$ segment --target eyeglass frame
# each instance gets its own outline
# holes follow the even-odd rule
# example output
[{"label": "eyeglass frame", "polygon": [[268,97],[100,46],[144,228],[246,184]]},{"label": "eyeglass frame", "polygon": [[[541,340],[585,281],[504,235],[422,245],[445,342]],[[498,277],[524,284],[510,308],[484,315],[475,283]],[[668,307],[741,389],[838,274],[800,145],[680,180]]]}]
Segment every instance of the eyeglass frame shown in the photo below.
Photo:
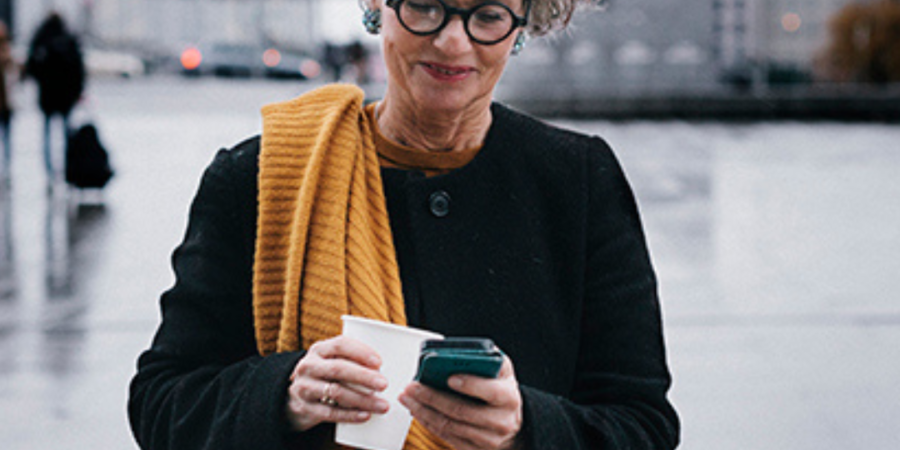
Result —
[{"label": "eyeglass frame", "polygon": [[[425,36],[437,34],[447,26],[454,15],[459,15],[463,23],[464,29],[469,39],[481,45],[495,45],[506,39],[518,28],[527,26],[532,2],[531,0],[523,0],[526,4],[526,9],[525,16],[518,16],[509,6],[498,1],[488,1],[467,9],[454,7],[449,5],[443,0],[432,0],[439,3],[443,9],[444,15],[442,22],[433,30],[425,32],[412,30],[404,21],[400,13],[400,7],[406,0],[386,0],[384,5],[394,10],[400,23],[404,29],[413,34],[420,36]],[[486,5],[497,5],[509,11],[513,19],[512,25],[508,31],[499,39],[491,41],[482,40],[474,37],[469,28],[469,20],[473,13]]]}]

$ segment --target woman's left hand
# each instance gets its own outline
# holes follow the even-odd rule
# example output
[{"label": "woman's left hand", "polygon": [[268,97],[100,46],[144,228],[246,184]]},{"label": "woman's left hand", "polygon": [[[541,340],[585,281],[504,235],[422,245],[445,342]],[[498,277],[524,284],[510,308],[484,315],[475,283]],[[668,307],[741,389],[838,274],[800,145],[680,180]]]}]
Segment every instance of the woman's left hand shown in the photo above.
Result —
[{"label": "woman's left hand", "polygon": [[469,375],[454,375],[448,379],[448,385],[453,389],[463,394],[483,400],[485,403],[478,403],[460,396],[441,392],[415,382],[409,385],[400,396],[400,401],[423,426],[458,450],[491,449],[507,450],[516,448],[516,438],[522,426],[522,400],[511,360],[504,355],[504,361],[497,379],[490,379]]}]

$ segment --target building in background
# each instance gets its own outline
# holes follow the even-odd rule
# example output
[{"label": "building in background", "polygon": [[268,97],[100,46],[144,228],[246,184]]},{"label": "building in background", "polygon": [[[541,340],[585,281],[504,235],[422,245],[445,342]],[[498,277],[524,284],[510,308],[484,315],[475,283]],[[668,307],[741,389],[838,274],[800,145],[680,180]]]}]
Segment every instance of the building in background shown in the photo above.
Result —
[{"label": "building in background", "polygon": [[[616,109],[616,99],[722,96],[748,92],[758,96],[809,85],[816,56],[828,43],[828,24],[832,16],[852,0],[608,0],[605,11],[579,10],[569,30],[550,37],[529,40],[523,53],[513,58],[498,90],[498,97],[528,103],[553,102],[566,111],[578,110],[601,97],[607,108]],[[223,44],[274,47],[318,56],[327,42],[344,44],[358,39],[375,50],[377,39],[365,34],[361,25],[358,0],[5,0],[0,0],[0,15],[7,4],[13,10],[17,36],[28,36],[50,7],[59,10],[85,36],[88,46],[133,52],[146,60],[177,59],[186,46]]]},{"label": "building in background", "polygon": [[307,49],[314,46],[320,33],[319,7],[322,0],[38,0],[19,0],[17,4],[18,34],[29,35],[49,9],[55,9],[64,15],[74,29],[79,30],[88,45],[134,51],[152,58],[168,55],[178,55],[186,45],[210,44],[263,45],[276,44],[294,49]]},{"label": "building in background", "polygon": [[711,0],[692,2],[669,0],[612,0],[606,11],[582,12],[576,17],[571,32],[552,38],[532,41],[521,55],[512,59],[500,93],[506,98],[529,99],[539,102],[554,100],[565,110],[599,96],[609,103],[610,98],[645,96],[664,96],[675,92],[714,95],[753,88],[757,93],[809,84],[815,57],[828,43],[828,24],[833,15],[853,0]]},{"label": "building in background", "polygon": [[[513,65],[531,67],[542,64],[557,71],[562,67],[582,87],[590,88],[597,84],[623,91],[708,88],[720,81],[717,73],[757,64],[795,67],[802,70],[810,66],[814,53],[824,46],[827,22],[832,14],[851,0],[707,0],[692,2],[672,0],[611,0],[606,12],[579,12],[571,33],[531,42],[528,49]],[[48,9],[57,9],[95,45],[134,49],[149,53],[171,53],[188,44],[222,43],[267,45],[271,43],[298,49],[317,48],[326,41],[348,41],[365,37],[359,22],[357,0],[0,0],[0,14],[14,15],[17,35],[29,35]]]},{"label": "building in background", "polygon": [[712,54],[720,67],[727,68],[739,66],[750,58],[750,53],[753,48],[752,35],[750,31],[751,0],[713,0],[713,23],[712,27],[713,39]]},{"label": "building in background", "polygon": [[805,68],[809,67],[815,54],[823,48],[828,40],[827,29],[830,18],[844,6],[854,1],[851,0],[747,0],[746,19],[753,56],[776,63],[787,64]]},{"label": "building in background", "polygon": [[828,40],[828,24],[834,14],[852,0],[713,0],[713,40],[714,44],[713,51],[721,81],[737,86],[755,84],[764,86],[794,84],[810,81],[811,68],[817,54],[823,50]]},{"label": "building in background", "polygon": [[659,95],[676,91],[703,91],[716,88],[715,53],[718,44],[713,33],[714,9],[710,1],[688,3],[674,0],[612,0],[607,10],[597,11],[585,10],[578,13],[568,31],[548,38],[530,40],[521,54],[511,59],[500,93],[501,98],[529,99],[538,102],[551,101],[563,103],[561,107],[568,108],[598,96],[606,97]]}]

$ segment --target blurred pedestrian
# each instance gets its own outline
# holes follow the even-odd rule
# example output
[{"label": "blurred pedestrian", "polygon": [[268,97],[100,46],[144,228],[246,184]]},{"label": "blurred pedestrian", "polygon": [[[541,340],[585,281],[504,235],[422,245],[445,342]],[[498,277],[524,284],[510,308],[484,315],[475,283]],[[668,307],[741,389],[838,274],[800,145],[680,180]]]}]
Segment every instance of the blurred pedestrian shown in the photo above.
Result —
[{"label": "blurred pedestrian", "polygon": [[2,155],[0,155],[0,188],[9,187],[11,176],[11,121],[13,113],[12,90],[18,71],[16,63],[11,50],[9,30],[4,21],[0,20],[0,135],[0,145],[2,145]]},{"label": "blurred pedestrian", "polygon": [[343,73],[343,67],[345,63],[345,54],[342,47],[331,42],[325,42],[323,50],[323,61],[328,68],[334,82],[337,82],[341,80]]},{"label": "blurred pedestrian", "polygon": [[361,41],[355,40],[347,46],[346,52],[348,61],[354,69],[356,82],[357,84],[362,85],[369,82],[369,65],[368,50]]},{"label": "blurred pedestrian", "polygon": [[[72,110],[81,97],[86,83],[86,71],[79,41],[77,37],[69,31],[61,15],[52,11],[37,30],[31,42],[25,69],[25,75],[36,80],[39,90],[39,104],[45,118],[44,133],[44,153],[46,172],[50,182],[61,176],[61,168],[55,167],[54,162],[63,159],[55,154],[52,144],[53,126],[54,119],[58,118],[62,123],[63,145],[71,132],[69,117]],[[58,147],[64,149],[65,145]]]},{"label": "blurred pedestrian", "polygon": [[[363,0],[366,30],[380,36],[388,73],[382,100],[366,104],[360,87],[335,83],[263,108],[263,133],[218,154],[205,173],[192,206],[184,241],[174,254],[175,285],[161,297],[162,321],[151,346],[140,358],[128,405],[132,429],[142,449],[334,449],[334,424],[365,422],[394,408],[407,408],[414,418],[405,450],[463,449],[670,450],[679,442],[679,421],[666,395],[671,382],[666,360],[656,281],[633,193],[611,148],[603,139],[557,128],[496,102],[492,94],[511,56],[521,51],[526,37],[565,27],[577,5],[595,0],[501,0],[497,1]],[[365,342],[341,335],[341,314],[350,314],[437,331],[446,336],[486,336],[503,349],[502,366],[494,379],[455,372],[448,393],[411,381],[393,399],[382,396],[387,386],[380,355]]]}]

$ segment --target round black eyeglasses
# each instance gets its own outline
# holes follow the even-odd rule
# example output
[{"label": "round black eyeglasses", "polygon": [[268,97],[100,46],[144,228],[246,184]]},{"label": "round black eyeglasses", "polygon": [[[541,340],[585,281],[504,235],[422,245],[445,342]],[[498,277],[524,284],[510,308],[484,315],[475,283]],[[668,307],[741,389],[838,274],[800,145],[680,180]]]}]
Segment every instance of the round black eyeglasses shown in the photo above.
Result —
[{"label": "round black eyeglasses", "polygon": [[[453,15],[459,15],[464,23],[464,29],[471,40],[482,45],[494,45],[506,39],[516,28],[526,26],[528,10],[525,17],[516,16],[514,12],[505,4],[495,1],[489,1],[468,9],[457,8],[448,5],[442,0],[387,0],[385,5],[395,10],[400,23],[407,31],[420,36],[435,34],[441,31],[449,22]],[[526,0],[529,11],[531,2]]]}]

